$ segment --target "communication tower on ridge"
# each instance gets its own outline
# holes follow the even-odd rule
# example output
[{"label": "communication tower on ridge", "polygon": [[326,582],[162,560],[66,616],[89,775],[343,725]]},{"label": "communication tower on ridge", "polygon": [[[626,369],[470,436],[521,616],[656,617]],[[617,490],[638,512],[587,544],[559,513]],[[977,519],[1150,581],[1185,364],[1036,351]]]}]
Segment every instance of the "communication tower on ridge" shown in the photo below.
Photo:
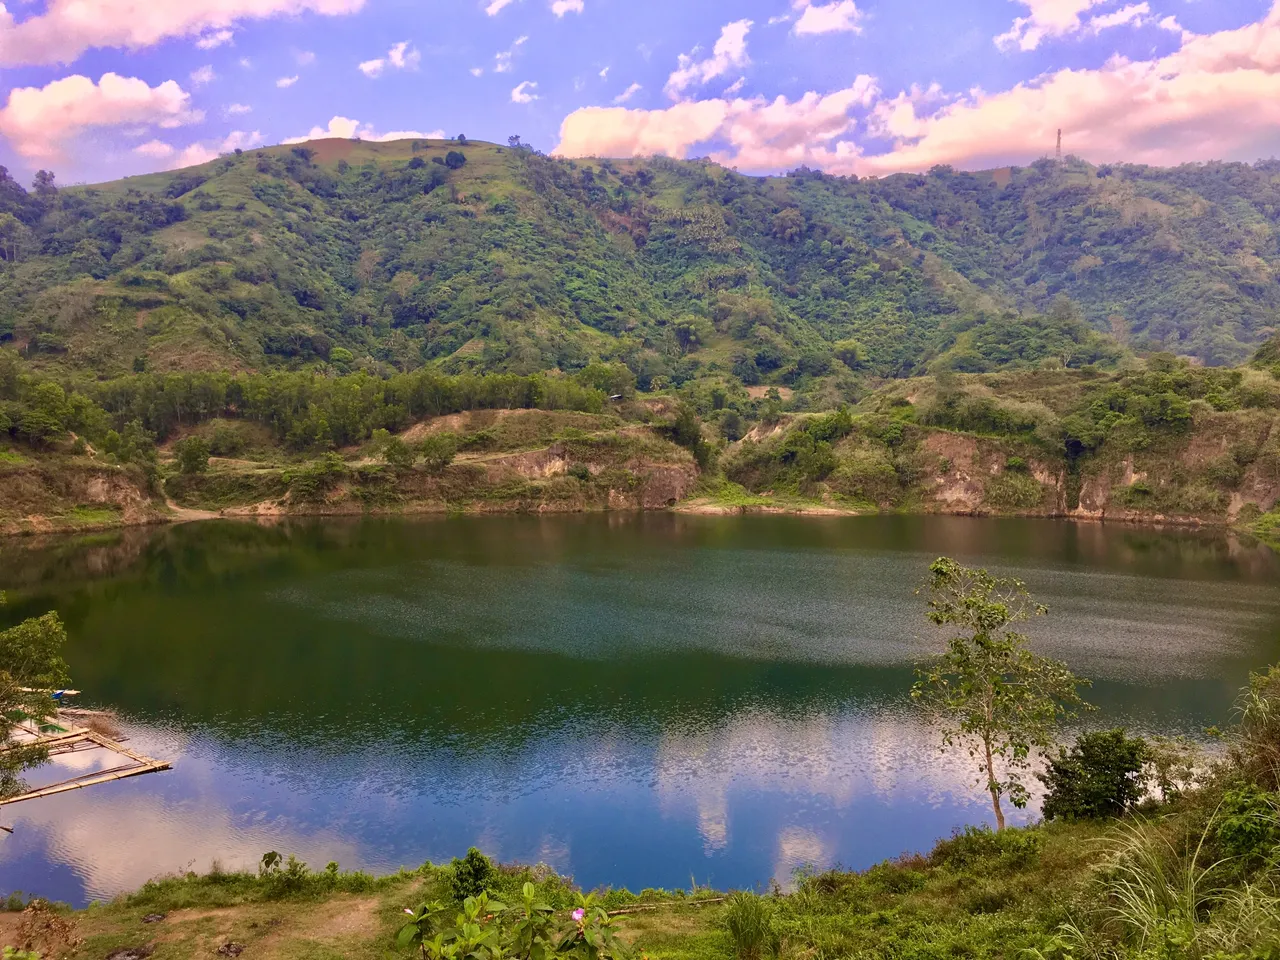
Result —
[{"label": "communication tower on ridge", "polygon": [[1061,164],[1063,159],[1062,152],[1062,131],[1060,127],[1057,131],[1056,162]]}]

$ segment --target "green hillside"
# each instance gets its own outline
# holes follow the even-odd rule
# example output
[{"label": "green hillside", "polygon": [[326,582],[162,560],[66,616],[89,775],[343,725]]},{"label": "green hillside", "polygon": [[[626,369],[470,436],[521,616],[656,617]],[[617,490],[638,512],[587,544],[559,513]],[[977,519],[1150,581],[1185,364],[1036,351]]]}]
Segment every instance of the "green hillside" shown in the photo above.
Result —
[{"label": "green hillside", "polygon": [[1164,170],[1129,166],[1095,168],[1077,161],[976,174],[939,169],[929,175],[860,180],[801,170],[785,177],[751,179],[709,163],[660,160],[570,162],[476,141],[322,141],[235,154],[199,167],[100,185],[28,192],[5,173],[0,185],[0,345],[18,349],[35,366],[96,379],[137,371],[326,367],[384,375],[431,365],[443,373],[576,371],[597,360],[625,362],[645,390],[710,377],[807,389],[864,375],[899,377],[949,369],[976,372],[1004,367],[1110,365],[1127,351],[1168,350],[1214,365],[1241,362],[1275,329],[1280,310],[1280,164],[1216,164]]}]

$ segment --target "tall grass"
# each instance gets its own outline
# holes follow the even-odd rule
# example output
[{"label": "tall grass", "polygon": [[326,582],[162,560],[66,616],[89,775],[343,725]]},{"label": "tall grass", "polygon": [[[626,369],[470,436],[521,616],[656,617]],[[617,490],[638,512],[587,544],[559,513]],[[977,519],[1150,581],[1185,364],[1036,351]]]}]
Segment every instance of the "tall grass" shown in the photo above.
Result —
[{"label": "tall grass", "polygon": [[1213,886],[1213,877],[1225,860],[1202,865],[1205,847],[1212,827],[1212,820],[1190,850],[1180,849],[1152,824],[1122,824],[1114,843],[1111,874],[1105,882],[1105,891],[1111,915],[1137,943],[1138,949],[1154,949],[1158,956],[1174,956],[1173,947],[1179,947],[1185,956],[1198,957],[1204,954],[1201,938],[1204,928],[1203,920],[1223,897],[1223,891]]},{"label": "tall grass", "polygon": [[764,960],[777,954],[780,944],[773,922],[774,916],[773,904],[767,899],[752,892],[733,893],[727,900],[723,920],[726,929],[732,939],[737,960]]},{"label": "tall grass", "polygon": [[[1154,960],[1214,960],[1221,957],[1280,957],[1280,897],[1275,896],[1279,877],[1272,868],[1251,882],[1232,889],[1219,885],[1232,858],[1212,860],[1206,855],[1220,819],[1215,811],[1195,841],[1181,844],[1169,839],[1165,822],[1127,823],[1119,826],[1099,882],[1099,907],[1092,924],[1065,923],[1060,927],[1051,955],[1078,958],[1150,958]],[[1031,951],[1033,955],[1044,958],[1043,952]]]}]

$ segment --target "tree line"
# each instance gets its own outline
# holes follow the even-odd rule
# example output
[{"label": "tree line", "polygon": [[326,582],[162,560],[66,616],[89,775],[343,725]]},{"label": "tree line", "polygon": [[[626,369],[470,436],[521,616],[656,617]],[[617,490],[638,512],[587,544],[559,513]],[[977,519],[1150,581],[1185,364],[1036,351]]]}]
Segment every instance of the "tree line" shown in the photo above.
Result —
[{"label": "tree line", "polygon": [[383,379],[361,372],[341,377],[310,372],[234,373],[208,372],[129,375],[101,382],[69,383],[26,369],[15,355],[0,350],[0,431],[37,447],[48,446],[71,432],[94,443],[117,443],[129,433],[164,440],[179,431],[218,417],[250,421],[267,426],[278,443],[297,451],[321,451],[363,442],[379,429],[397,432],[422,419],[477,409],[543,409],[600,412],[607,400],[599,384],[611,385],[615,371],[607,367],[589,368],[574,378],[504,374],[448,376],[424,369]]}]

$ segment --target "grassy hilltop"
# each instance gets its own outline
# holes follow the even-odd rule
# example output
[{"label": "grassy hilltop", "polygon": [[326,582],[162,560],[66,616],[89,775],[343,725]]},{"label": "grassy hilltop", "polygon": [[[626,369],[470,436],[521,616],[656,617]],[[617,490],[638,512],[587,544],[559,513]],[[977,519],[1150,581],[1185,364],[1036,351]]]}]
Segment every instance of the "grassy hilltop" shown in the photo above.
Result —
[{"label": "grassy hilltop", "polygon": [[430,362],[446,372],[576,370],[596,359],[626,362],[645,390],[712,376],[793,387],[854,375],[903,376],[945,368],[973,372],[1050,359],[1069,367],[1113,362],[1126,350],[1169,350],[1211,365],[1242,362],[1277,328],[1280,170],[1276,163],[1195,165],[1169,170],[1042,161],[1025,168],[860,180],[801,170],[785,177],[752,178],[706,163],[662,159],[565,161],[481,142],[326,140],[232,154],[198,167],[36,195],[0,178],[0,335],[39,365],[103,376],[133,370],[257,369],[325,364],[335,369],[406,370]]}]

